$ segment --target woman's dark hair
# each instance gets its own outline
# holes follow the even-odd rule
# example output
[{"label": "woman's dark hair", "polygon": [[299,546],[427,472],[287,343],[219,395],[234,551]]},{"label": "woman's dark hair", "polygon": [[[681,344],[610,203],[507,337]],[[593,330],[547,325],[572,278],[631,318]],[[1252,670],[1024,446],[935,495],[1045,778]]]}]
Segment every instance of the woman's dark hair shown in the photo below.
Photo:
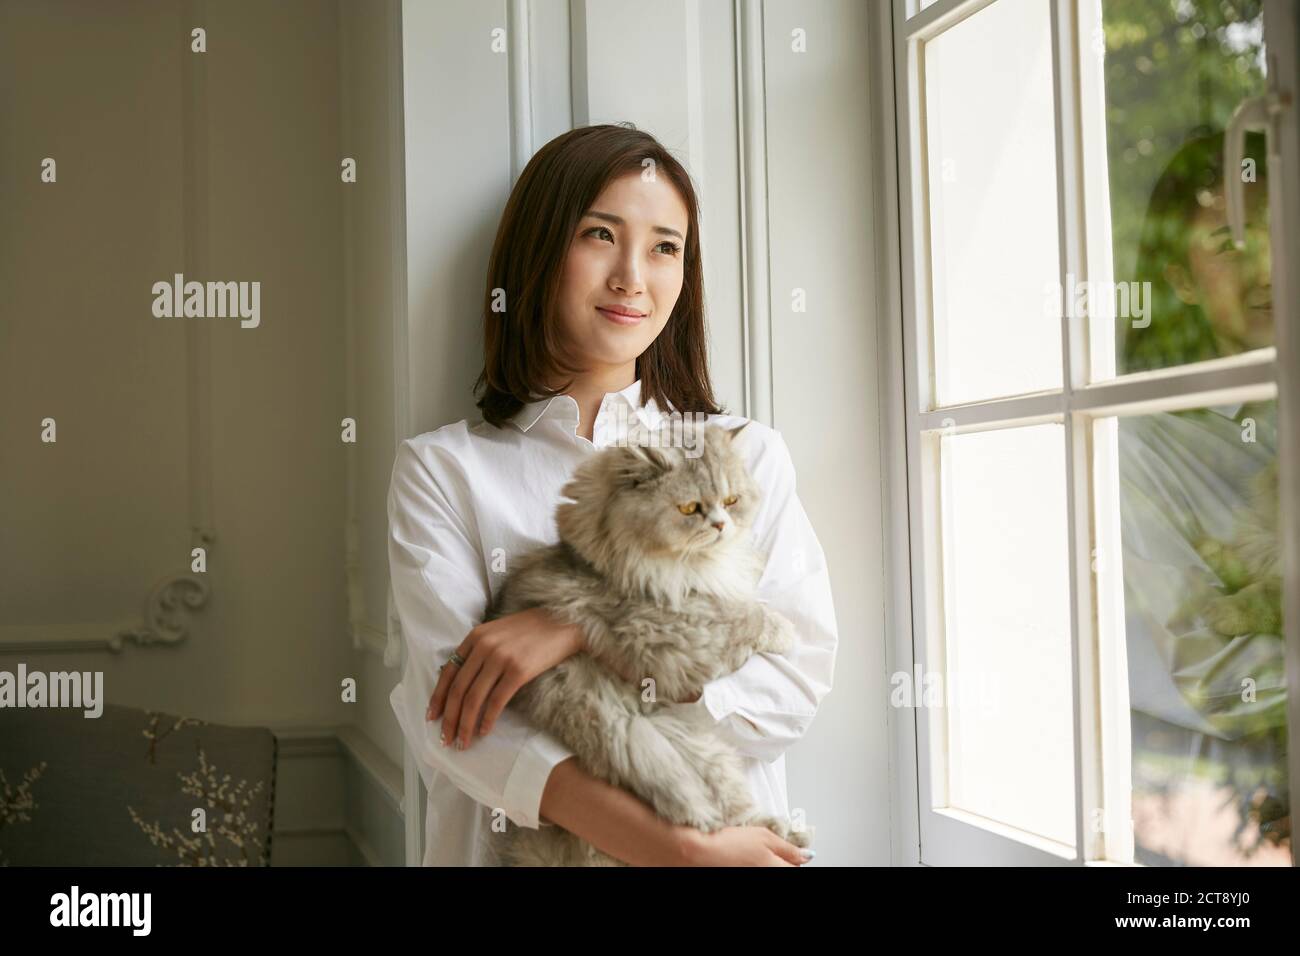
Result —
[{"label": "woman's dark hair", "polygon": [[[716,414],[721,412],[714,399],[708,371],[697,197],[686,169],[652,136],[628,124],[583,126],[562,134],[544,145],[525,166],[506,203],[490,256],[484,300],[484,367],[473,387],[485,421],[502,428],[526,403],[566,392],[579,369],[566,356],[556,313],[563,265],[578,224],[608,183],[629,171],[642,172],[651,159],[656,175],[667,176],[681,195],[689,216],[684,252],[682,289],[673,311],[659,335],[635,361],[642,405],[652,396],[661,409]],[[545,384],[563,378],[567,382],[553,391]]]},{"label": "woman's dark hair", "polygon": [[[1224,189],[1224,131],[1208,131],[1202,126],[1176,151],[1152,187],[1142,226],[1135,262],[1136,280],[1150,282],[1152,324],[1146,328],[1132,328],[1128,319],[1117,319],[1123,367],[1116,371],[1127,373],[1212,359],[1221,356],[1221,348],[1211,319],[1199,305],[1182,302],[1164,273],[1168,264],[1176,264],[1190,270],[1188,240],[1192,222],[1200,209],[1202,194],[1220,195]],[[1262,134],[1254,131],[1245,134],[1245,155],[1255,159],[1257,182],[1266,182],[1266,145]]]}]

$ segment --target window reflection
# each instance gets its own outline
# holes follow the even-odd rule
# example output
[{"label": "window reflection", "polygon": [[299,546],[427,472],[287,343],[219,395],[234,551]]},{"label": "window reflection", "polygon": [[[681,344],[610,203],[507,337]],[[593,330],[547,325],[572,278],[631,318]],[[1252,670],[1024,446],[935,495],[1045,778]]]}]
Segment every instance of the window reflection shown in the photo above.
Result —
[{"label": "window reflection", "polygon": [[1125,620],[1132,716],[1132,763],[1135,863],[1175,865],[1290,865],[1290,809],[1286,756],[1288,748],[1278,510],[1275,402],[1119,419],[1119,440]]},{"label": "window reflection", "polygon": [[1273,345],[1265,140],[1261,133],[1246,136],[1247,167],[1227,172],[1243,178],[1247,218],[1246,248],[1237,250],[1229,235],[1224,197],[1223,132],[1234,109],[1244,99],[1262,94],[1265,89],[1262,0],[1102,0],[1104,44],[1094,42],[1094,51],[1105,54],[1106,125],[1114,278],[1117,283],[1149,283],[1150,314],[1138,320],[1120,315],[1116,320],[1116,373],[1123,374],[1224,357]]}]

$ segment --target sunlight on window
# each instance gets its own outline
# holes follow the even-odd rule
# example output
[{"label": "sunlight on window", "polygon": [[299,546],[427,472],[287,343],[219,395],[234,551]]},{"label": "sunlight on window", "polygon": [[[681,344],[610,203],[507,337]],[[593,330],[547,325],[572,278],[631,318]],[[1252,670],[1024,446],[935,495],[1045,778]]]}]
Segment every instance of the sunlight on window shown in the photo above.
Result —
[{"label": "sunlight on window", "polygon": [[1059,288],[1056,163],[1049,10],[1041,0],[999,0],[929,42],[924,48],[932,266],[933,341],[937,404],[944,405],[1062,387],[1061,296],[1050,293]]},{"label": "sunlight on window", "polygon": [[1051,424],[943,437],[942,458],[946,680],[956,703],[948,708],[949,804],[1070,845],[1075,844],[1068,551],[1063,426]]}]

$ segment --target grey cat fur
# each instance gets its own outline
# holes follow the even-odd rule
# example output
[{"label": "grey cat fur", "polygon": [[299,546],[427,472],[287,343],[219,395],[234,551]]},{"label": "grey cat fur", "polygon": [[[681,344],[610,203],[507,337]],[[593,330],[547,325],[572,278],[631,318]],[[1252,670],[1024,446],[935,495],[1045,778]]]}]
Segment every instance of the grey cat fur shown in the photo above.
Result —
[{"label": "grey cat fur", "polygon": [[[749,422],[732,429],[707,425],[696,457],[686,456],[682,447],[612,446],[581,463],[561,492],[567,499],[555,512],[560,541],[518,557],[487,612],[487,621],[538,605],[584,630],[587,647],[524,686],[510,702],[575,753],[584,771],[643,798],[664,820],[710,832],[733,825],[765,825],[797,846],[808,846],[812,831],[757,812],[738,752],[712,729],[712,720],[675,703],[698,695],[706,683],[738,669],[756,652],[786,653],[795,639],[790,621],[758,602],[755,590],[765,562],[750,538],[761,490],[746,469],[738,436]],[[624,865],[559,826],[513,827],[493,836],[505,865]],[[683,514],[678,505],[700,502],[695,514]],[[635,684],[618,675],[637,675]]]}]

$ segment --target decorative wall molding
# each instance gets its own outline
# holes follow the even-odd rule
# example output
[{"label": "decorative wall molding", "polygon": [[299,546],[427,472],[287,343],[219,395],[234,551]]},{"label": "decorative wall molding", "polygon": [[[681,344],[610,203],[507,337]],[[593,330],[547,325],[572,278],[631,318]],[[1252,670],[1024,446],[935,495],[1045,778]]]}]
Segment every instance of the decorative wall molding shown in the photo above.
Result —
[{"label": "decorative wall molding", "polygon": [[771,318],[770,251],[767,200],[768,187],[763,12],[762,0],[735,0],[737,84],[741,197],[741,256],[745,351],[745,416],[774,427]]},{"label": "decorative wall molding", "polygon": [[[389,290],[391,296],[394,447],[409,434],[410,411],[407,313],[403,109],[403,88],[401,0],[386,0],[364,9],[366,14],[380,14],[383,30],[388,139],[388,194],[390,267]],[[353,649],[374,652],[390,669],[401,666],[401,637],[389,591],[383,623],[371,624],[372,602],[367,600],[361,541],[361,458],[363,444],[344,446],[346,461],[345,571],[349,635]],[[361,422],[363,387],[359,369],[363,328],[355,237],[360,216],[355,190],[344,188],[341,207],[344,301],[346,338],[345,415],[358,419],[358,429],[375,435],[375,421]],[[356,155],[362,146],[348,140],[357,133],[358,121],[352,95],[362,81],[363,62],[354,62],[357,51],[345,40],[340,43],[339,97],[343,155]],[[358,5],[337,0],[340,24],[346,29],[350,17],[358,16]]]},{"label": "decorative wall molding", "polygon": [[511,184],[516,181],[534,152],[534,125],[532,105],[532,87],[529,51],[531,6],[529,0],[507,0],[507,44],[508,50],[510,135],[512,167]]},{"label": "decorative wall molding", "polygon": [[[406,195],[405,88],[403,33],[403,10],[401,0],[392,0],[387,6],[388,34],[389,173],[390,247],[392,267],[391,278],[393,370],[394,458],[399,444],[411,435],[413,414],[410,384],[410,339],[408,289]],[[387,596],[386,622],[387,632],[382,653],[384,664],[391,668],[401,668],[404,645],[390,586]]]},{"label": "decorative wall molding", "polygon": [[[390,7],[389,53],[390,153],[390,184],[393,326],[394,435],[396,446],[412,435],[413,401],[411,392],[407,220],[405,105],[406,74],[405,70],[406,54],[405,0]],[[403,741],[403,833],[405,865],[418,867],[423,861],[425,840],[423,807],[428,797],[408,743]],[[388,641],[384,658],[386,665],[392,658],[398,668],[404,665],[405,646],[390,587],[388,597]]]},{"label": "decorative wall molding", "polygon": [[[356,190],[343,184],[340,203],[343,267],[343,307],[345,330],[345,387],[344,416],[360,420],[359,396],[356,259],[354,246],[356,231]],[[366,615],[365,598],[361,572],[359,513],[358,443],[342,444],[345,461],[345,574],[349,631],[354,650],[364,647],[363,631]],[[340,112],[341,156],[356,157],[358,144],[348,140],[355,132],[351,93],[357,82],[349,43],[340,35],[339,49],[338,94]],[[344,0],[338,0],[336,6],[340,24],[348,24]],[[362,428],[368,427],[369,422],[358,424]]]},{"label": "decorative wall molding", "polygon": [[166,579],[154,587],[146,601],[142,625],[121,630],[110,639],[109,648],[119,652],[124,641],[130,640],[142,646],[154,644],[177,644],[188,635],[191,613],[199,611],[206,605],[209,595],[209,588],[206,582],[196,576],[177,576]]},{"label": "decorative wall molding", "polygon": [[[209,101],[206,56],[183,55],[184,190],[182,219],[184,234],[184,270],[186,275],[205,275],[210,264],[210,213],[211,179],[209,169]],[[187,407],[189,419],[191,546],[209,548],[214,541],[213,496],[210,323],[188,321],[185,325],[187,345]],[[207,0],[188,0],[185,24],[207,23]]]},{"label": "decorative wall molding", "polygon": [[331,727],[270,727],[277,740],[276,802],[272,865],[348,865],[393,866],[402,864],[403,800],[402,770],[375,743],[353,725]]},{"label": "decorative wall molding", "polygon": [[165,578],[152,588],[145,600],[143,614],[139,621],[115,626],[98,622],[61,625],[12,625],[0,627],[0,652],[11,654],[105,650],[120,652],[128,641],[142,646],[179,644],[189,635],[192,615],[205,607],[209,597],[209,585],[199,577],[186,574]]},{"label": "decorative wall molding", "polygon": [[[186,564],[183,570],[162,579],[146,596],[141,621],[125,624],[112,621],[0,626],[0,653],[68,652],[103,649],[119,653],[128,641],[144,647],[176,644],[188,637],[192,614],[205,608],[211,595],[205,572],[195,575]],[[210,198],[208,88],[205,56],[182,55],[182,161],[184,170],[182,196],[182,270],[185,275],[203,275],[209,262]],[[209,322],[186,322],[185,327],[186,357],[186,404],[188,427],[189,535],[191,549],[203,547],[209,558],[214,543],[210,339]],[[177,22],[181,35],[188,36],[191,24],[206,23],[207,0],[190,0],[178,9]]]}]

